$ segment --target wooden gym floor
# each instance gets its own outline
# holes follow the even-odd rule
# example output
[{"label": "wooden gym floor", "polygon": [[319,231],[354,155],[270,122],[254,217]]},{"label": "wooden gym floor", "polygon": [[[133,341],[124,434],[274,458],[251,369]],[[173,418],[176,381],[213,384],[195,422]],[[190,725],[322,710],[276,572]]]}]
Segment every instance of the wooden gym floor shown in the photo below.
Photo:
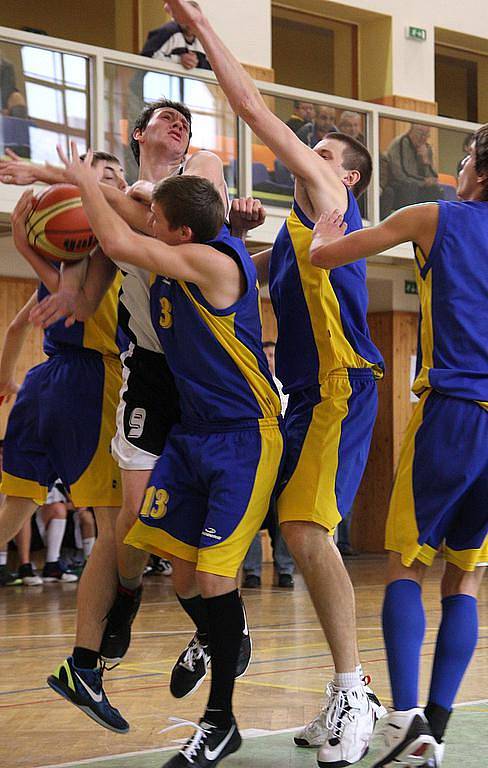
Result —
[{"label": "wooden gym floor", "polygon": [[[133,642],[126,661],[105,676],[105,686],[112,703],[118,707],[131,724],[130,734],[123,736],[107,732],[47,688],[45,678],[72,649],[77,585],[47,584],[41,587],[8,587],[0,590],[0,768],[40,768],[64,766],[98,768],[158,768],[168,759],[178,739],[187,737],[189,730],[160,734],[170,715],[195,720],[202,714],[208,690],[207,681],[190,700],[173,701],[168,688],[171,666],[192,634],[191,624],[175,600],[169,579],[158,576],[146,579],[143,605],[134,626]],[[223,762],[230,768],[311,768],[316,765],[314,750],[299,750],[292,745],[291,732],[313,717],[320,707],[324,686],[332,672],[332,661],[301,578],[297,577],[293,593],[273,587],[271,565],[263,568],[263,588],[243,591],[254,642],[253,662],[246,676],[236,684],[235,711],[245,741],[240,751]],[[488,589],[485,583],[480,594],[480,634],[478,648],[459,693],[447,740],[447,750],[443,768],[469,768],[488,764]],[[360,650],[365,671],[373,677],[373,688],[386,705],[391,704],[380,620],[383,587],[384,557],[364,556],[346,561],[356,588]],[[441,563],[434,565],[424,588],[428,625],[421,670],[421,698],[425,700],[440,611],[437,586]],[[360,765],[365,768],[374,762],[375,745]]]}]

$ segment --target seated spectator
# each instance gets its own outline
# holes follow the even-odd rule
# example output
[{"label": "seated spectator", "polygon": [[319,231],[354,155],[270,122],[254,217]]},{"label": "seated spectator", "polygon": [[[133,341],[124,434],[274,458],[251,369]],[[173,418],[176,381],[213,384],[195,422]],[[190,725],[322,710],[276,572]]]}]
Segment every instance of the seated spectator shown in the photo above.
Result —
[{"label": "seated spectator", "polygon": [[3,142],[4,146],[0,147],[0,154],[7,145],[21,156],[26,158],[30,157],[30,147],[27,117],[27,107],[24,97],[16,85],[15,72],[12,64],[0,54],[0,114],[5,117],[5,121],[1,127],[0,133],[3,134]]},{"label": "seated spectator", "polygon": [[[210,70],[211,68],[203,48],[199,41],[190,29],[179,25],[175,21],[171,21],[161,27],[149,32],[147,39],[140,55],[162,60],[169,60],[180,64],[186,69],[200,68]],[[198,8],[198,3],[188,0],[191,4]]]},{"label": "seated spectator", "polygon": [[363,144],[366,145],[365,137],[363,133],[363,118],[360,113],[352,111],[343,111],[338,124],[338,131],[358,140]]},{"label": "seated spectator", "polygon": [[294,101],[294,111],[286,123],[286,124],[293,132],[297,134],[301,128],[302,128],[313,120],[315,115],[315,108],[313,104],[309,102],[298,101]]},{"label": "seated spectator", "polygon": [[313,147],[329,133],[333,132],[337,132],[337,128],[335,124],[335,109],[327,106],[321,106],[317,108],[316,115],[313,120],[305,125],[297,132],[297,136],[308,146]]},{"label": "seated spectator", "polygon": [[418,124],[412,124],[409,130],[392,141],[386,153],[388,159],[390,182],[395,194],[394,209],[417,203],[437,200],[443,198],[444,193],[438,182],[438,175],[433,166],[433,152],[428,140],[430,133],[430,127]]}]

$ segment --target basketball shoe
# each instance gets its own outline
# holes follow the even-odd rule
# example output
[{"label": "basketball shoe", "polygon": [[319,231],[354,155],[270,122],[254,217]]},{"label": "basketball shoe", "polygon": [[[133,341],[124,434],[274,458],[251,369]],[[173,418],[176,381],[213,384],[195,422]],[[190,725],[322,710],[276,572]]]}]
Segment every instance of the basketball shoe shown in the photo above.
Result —
[{"label": "basketball shoe", "polygon": [[38,586],[43,584],[43,579],[35,572],[31,563],[26,563],[19,566],[18,575],[21,580],[23,585],[28,586]]},{"label": "basketball shoe", "polygon": [[116,708],[112,707],[103,689],[102,680],[103,668],[99,667],[95,670],[78,668],[74,666],[71,655],[58,667],[54,673],[47,678],[48,685],[57,693],[72,703],[100,725],[112,731],[119,733],[126,733],[129,729],[129,725]]},{"label": "basketball shoe", "polygon": [[117,594],[114,603],[107,616],[107,622],[101,644],[100,653],[102,659],[111,664],[118,664],[126,654],[130,644],[131,634],[131,627],[139,609],[142,597],[142,585],[136,590],[126,590],[119,583]]},{"label": "basketball shoe", "polygon": [[[328,732],[326,722],[329,703],[329,684],[326,691],[324,704],[322,708],[315,718],[302,729],[294,738],[295,745],[301,747],[314,748],[322,746],[326,740]],[[373,691],[369,686],[371,679],[367,674],[363,679],[363,688],[370,701],[371,705],[376,721],[385,716],[387,711]]]},{"label": "basketball shoe", "polygon": [[22,581],[20,577],[16,574],[12,573],[8,570],[7,565],[0,565],[0,586],[6,586],[21,585]]},{"label": "basketball shoe", "polygon": [[422,764],[421,768],[440,768],[443,760],[445,748],[445,743],[443,742],[440,743],[436,742],[434,749],[434,755],[426,762]]},{"label": "basketball shoe", "polygon": [[[206,676],[211,659],[207,644],[201,643],[197,632],[180,655],[172,671],[170,685],[170,691],[175,698],[183,698],[192,694],[199,688]],[[250,664],[252,655],[252,641],[249,630],[246,611],[243,603],[241,602],[244,618],[244,626],[235,676],[236,680],[245,674]]]},{"label": "basketball shoe", "polygon": [[74,572],[69,569],[59,560],[55,562],[46,562],[43,568],[42,575],[43,581],[48,583],[52,582],[73,583],[78,581],[79,577]]},{"label": "basketball shoe", "polygon": [[222,729],[201,719],[199,725],[186,721],[181,721],[179,726],[171,726],[169,729],[185,725],[194,725],[196,730],[192,737],[188,740],[183,748],[172,758],[164,764],[162,768],[203,768],[213,768],[225,757],[235,752],[240,748],[242,740],[234,718],[230,727]]},{"label": "basketball shoe", "polygon": [[435,766],[440,763],[430,762],[436,759],[436,746],[438,757],[442,760],[443,749],[438,749],[444,745],[438,745],[432,734],[427,720],[422,709],[417,708],[404,711],[392,711],[383,720],[382,734],[384,745],[381,756],[374,764],[373,768],[385,768],[390,766],[415,767]]},{"label": "basketball shoe", "polygon": [[372,704],[363,684],[347,690],[339,688],[333,683],[329,683],[328,690],[328,703],[325,718],[325,725],[327,730],[326,739],[319,750],[317,758],[318,765],[322,768],[329,766],[345,766],[354,764],[360,760],[366,755],[375,725],[376,719]]}]

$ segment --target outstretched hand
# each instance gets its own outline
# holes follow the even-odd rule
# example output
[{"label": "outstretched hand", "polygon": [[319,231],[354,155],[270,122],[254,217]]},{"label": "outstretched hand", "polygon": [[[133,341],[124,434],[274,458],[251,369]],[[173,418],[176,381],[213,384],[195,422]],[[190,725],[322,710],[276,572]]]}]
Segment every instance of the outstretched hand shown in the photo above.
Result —
[{"label": "outstretched hand", "polygon": [[13,240],[17,250],[22,254],[26,247],[30,248],[26,230],[26,224],[28,217],[32,210],[34,201],[34,192],[30,189],[24,192],[19,199],[11,215],[11,220]]},{"label": "outstretched hand", "polygon": [[179,25],[187,27],[194,33],[193,26],[203,18],[203,14],[200,8],[196,7],[186,0],[167,0],[164,5],[165,9],[174,19]]},{"label": "outstretched hand", "polygon": [[10,149],[6,147],[5,152],[9,159],[7,160],[0,160],[0,182],[7,184],[20,185],[22,186],[34,183],[37,179],[35,172],[35,166],[20,157]]},{"label": "outstretched hand", "polygon": [[84,184],[97,183],[97,175],[95,170],[92,166],[93,156],[93,151],[89,148],[83,161],[80,160],[77,146],[74,141],[70,141],[71,157],[70,161],[60,145],[56,147],[58,155],[65,167],[65,176],[67,182],[79,187],[83,186]]},{"label": "outstretched hand", "polygon": [[343,216],[337,208],[329,213],[321,215],[314,228],[313,233],[312,243],[310,247],[310,254],[317,252],[320,248],[342,238],[346,234],[347,226]]},{"label": "outstretched hand", "polygon": [[65,323],[65,327],[70,328],[76,321],[76,294],[66,290],[62,290],[46,297],[31,310],[29,317],[30,322],[39,327],[46,328],[62,318],[66,318]]}]

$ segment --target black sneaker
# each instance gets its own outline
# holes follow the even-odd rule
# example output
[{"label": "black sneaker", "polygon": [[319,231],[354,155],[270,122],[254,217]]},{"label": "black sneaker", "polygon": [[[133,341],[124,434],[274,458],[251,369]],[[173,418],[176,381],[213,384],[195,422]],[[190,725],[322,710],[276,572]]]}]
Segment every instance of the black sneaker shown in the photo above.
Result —
[{"label": "black sneaker", "polygon": [[[220,729],[202,719],[194,734],[177,754],[163,765],[162,768],[200,768],[210,768],[217,765],[223,758],[235,752],[240,748],[242,740],[234,719],[229,729]],[[182,722],[181,725],[187,725],[191,723]]]},{"label": "black sneaker", "polygon": [[81,669],[74,666],[73,659],[70,655],[58,668],[54,673],[47,678],[48,685],[57,693],[76,706],[101,726],[118,733],[128,733],[129,725],[117,709],[111,705],[104,691],[102,681],[103,669],[99,667],[93,670],[89,669]]},{"label": "black sneaker", "polygon": [[18,575],[21,580],[23,585],[28,586],[39,586],[43,584],[43,579],[35,572],[31,563],[31,562],[20,565]]},{"label": "black sneaker", "polygon": [[201,644],[196,633],[191,641],[180,655],[172,671],[170,683],[170,690],[172,695],[176,698],[184,698],[194,693],[204,681],[210,662],[210,657],[208,649],[208,645]]},{"label": "black sneaker", "polygon": [[44,582],[51,583],[57,582],[70,583],[78,582],[79,577],[62,563],[60,560],[53,562],[46,562],[42,572],[42,578]]},{"label": "black sneaker", "polygon": [[133,592],[126,590],[119,584],[115,601],[107,616],[107,623],[102,640],[100,651],[101,656],[107,663],[116,664],[123,659],[130,645],[131,633],[131,627],[140,606],[142,595],[142,585]]},{"label": "black sneaker", "polygon": [[244,588],[251,588],[249,589],[259,588],[261,585],[261,579],[259,576],[252,574],[247,574],[244,579],[242,586]]},{"label": "black sneaker", "polygon": [[292,574],[286,573],[280,573],[278,577],[278,587],[286,589],[294,589],[294,580]]},{"label": "black sneaker", "polygon": [[8,570],[7,565],[0,565],[0,586],[10,586],[23,584],[21,578],[16,575],[12,573]]}]

